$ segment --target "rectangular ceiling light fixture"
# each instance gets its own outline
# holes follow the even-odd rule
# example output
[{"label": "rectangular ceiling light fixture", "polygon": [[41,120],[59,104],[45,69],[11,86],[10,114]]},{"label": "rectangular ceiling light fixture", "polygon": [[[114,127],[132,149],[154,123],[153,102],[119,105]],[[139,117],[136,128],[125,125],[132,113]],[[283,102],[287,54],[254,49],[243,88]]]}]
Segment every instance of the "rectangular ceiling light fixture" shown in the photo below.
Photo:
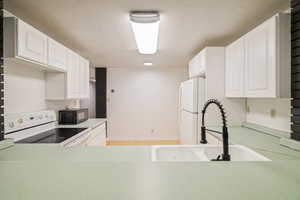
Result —
[{"label": "rectangular ceiling light fixture", "polygon": [[157,52],[158,46],[158,40],[159,28],[160,16],[158,12],[154,11],[132,11],[134,12],[130,12],[130,20],[131,24],[134,34],[137,45],[138,50],[140,54],[154,54]]}]

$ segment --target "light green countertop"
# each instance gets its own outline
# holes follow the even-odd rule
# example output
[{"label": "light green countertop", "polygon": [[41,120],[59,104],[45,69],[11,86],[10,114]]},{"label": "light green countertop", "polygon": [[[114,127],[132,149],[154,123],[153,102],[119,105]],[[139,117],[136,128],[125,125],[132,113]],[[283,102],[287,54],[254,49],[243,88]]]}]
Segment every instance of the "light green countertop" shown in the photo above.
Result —
[{"label": "light green countertop", "polygon": [[238,127],[229,128],[231,142],[245,145],[273,160],[272,162],[210,162],[188,163],[150,163],[150,147],[86,147],[64,148],[51,145],[24,145],[18,144],[12,147],[0,151],[0,199],[11,200],[30,200],[41,199],[45,200],[68,199],[75,200],[79,199],[132,200],[152,200],[156,199],[163,200],[203,199],[242,200],[300,200],[300,153],[279,145],[279,138],[265,135],[249,129]]}]

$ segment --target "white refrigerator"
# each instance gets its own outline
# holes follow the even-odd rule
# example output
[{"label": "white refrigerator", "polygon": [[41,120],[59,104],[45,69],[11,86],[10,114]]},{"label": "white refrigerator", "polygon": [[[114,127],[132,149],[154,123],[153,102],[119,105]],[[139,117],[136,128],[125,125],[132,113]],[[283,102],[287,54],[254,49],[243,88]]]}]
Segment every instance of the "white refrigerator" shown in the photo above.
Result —
[{"label": "white refrigerator", "polygon": [[204,105],[206,99],[205,88],[205,78],[197,77],[181,83],[179,93],[179,118],[180,136],[181,144],[199,144],[200,136],[201,132],[201,118],[202,114],[201,112]]}]

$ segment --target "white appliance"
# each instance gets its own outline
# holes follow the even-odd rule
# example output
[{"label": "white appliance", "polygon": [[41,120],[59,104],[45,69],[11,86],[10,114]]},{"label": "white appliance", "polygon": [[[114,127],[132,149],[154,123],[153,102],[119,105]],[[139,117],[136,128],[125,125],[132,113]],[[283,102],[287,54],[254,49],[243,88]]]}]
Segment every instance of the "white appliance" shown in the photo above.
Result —
[{"label": "white appliance", "polygon": [[181,144],[199,144],[199,138],[201,126],[201,118],[202,114],[201,111],[204,105],[206,98],[205,82],[205,78],[197,77],[181,83],[180,89],[179,110],[179,116],[180,134]]},{"label": "white appliance", "polygon": [[52,144],[59,145],[67,147],[76,146],[80,145],[83,141],[87,139],[89,136],[90,129],[86,128],[61,128],[57,126],[56,113],[50,110],[46,110],[30,113],[26,113],[5,115],[5,138],[9,139],[13,139],[15,143],[20,143],[24,144],[28,143],[33,144]]}]

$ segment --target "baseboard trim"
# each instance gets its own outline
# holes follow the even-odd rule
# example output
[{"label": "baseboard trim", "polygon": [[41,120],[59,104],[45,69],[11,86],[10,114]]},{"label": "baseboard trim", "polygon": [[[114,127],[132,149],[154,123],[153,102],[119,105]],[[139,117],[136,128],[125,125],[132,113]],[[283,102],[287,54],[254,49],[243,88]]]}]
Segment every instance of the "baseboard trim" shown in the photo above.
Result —
[{"label": "baseboard trim", "polygon": [[111,140],[106,142],[107,146],[130,146],[145,145],[143,146],[152,145],[176,145],[180,144],[180,141],[178,140],[147,140],[135,141],[129,140],[123,141]]}]

